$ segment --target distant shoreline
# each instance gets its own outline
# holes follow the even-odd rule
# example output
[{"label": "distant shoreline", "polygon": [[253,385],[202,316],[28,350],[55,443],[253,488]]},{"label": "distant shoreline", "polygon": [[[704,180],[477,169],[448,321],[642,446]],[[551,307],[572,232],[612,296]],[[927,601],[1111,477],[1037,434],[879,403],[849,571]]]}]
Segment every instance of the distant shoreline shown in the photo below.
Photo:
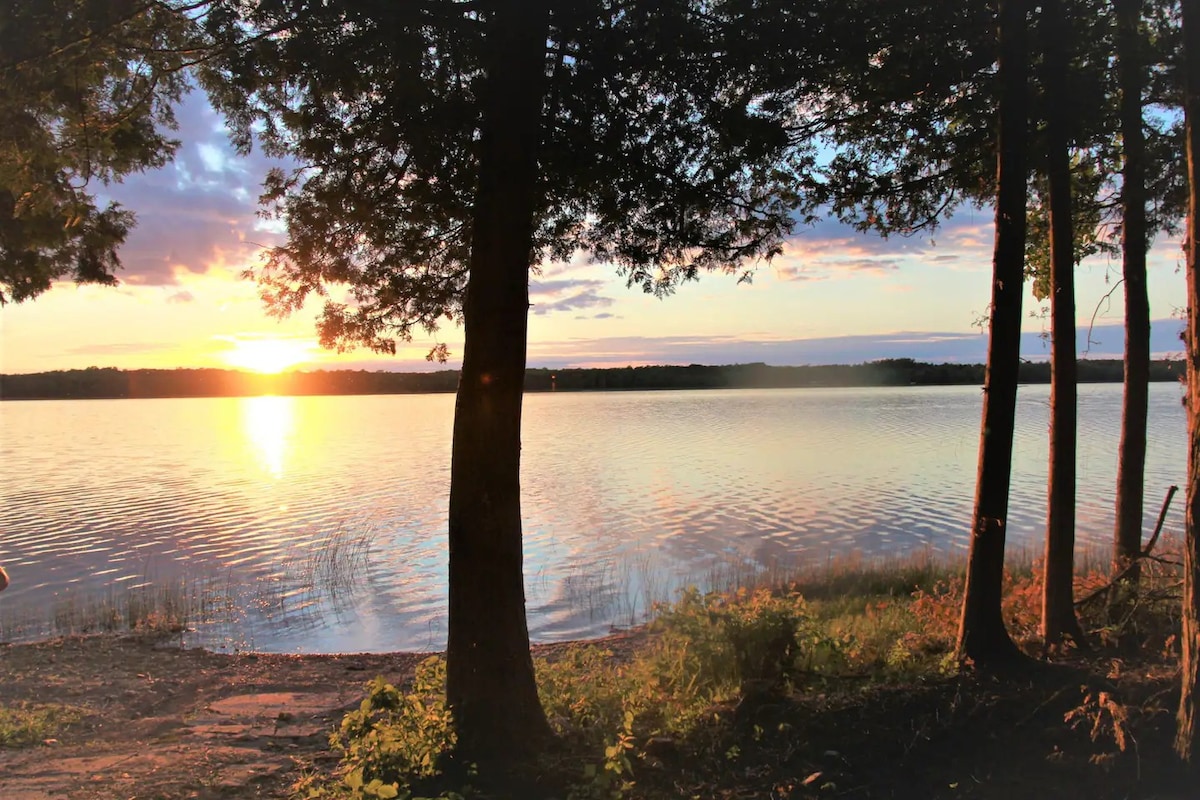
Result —
[{"label": "distant shoreline", "polygon": [[[107,399],[232,397],[268,395],[317,396],[446,393],[456,391],[459,378],[458,369],[422,373],[351,370],[340,370],[262,374],[220,369],[157,369],[127,370],[94,368],[0,376],[0,400]],[[889,359],[856,365],[772,366],[761,363],[715,366],[704,365],[550,369],[540,368],[526,370],[526,392],[703,389],[787,388],[850,388],[984,384],[983,364],[933,364],[907,359]],[[1079,383],[1120,383],[1123,379],[1123,362],[1117,359],[1079,360]],[[1151,363],[1150,381],[1177,381],[1184,372],[1183,360],[1157,360]],[[1044,362],[1026,362],[1021,364],[1020,381],[1025,384],[1049,383],[1049,365]]]}]

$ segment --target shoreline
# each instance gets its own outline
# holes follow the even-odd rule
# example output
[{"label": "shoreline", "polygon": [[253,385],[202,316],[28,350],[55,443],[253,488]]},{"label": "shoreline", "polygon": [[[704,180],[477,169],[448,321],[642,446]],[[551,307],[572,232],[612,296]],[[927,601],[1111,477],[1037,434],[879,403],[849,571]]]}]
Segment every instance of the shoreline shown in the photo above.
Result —
[{"label": "shoreline", "polygon": [[[130,370],[91,368],[82,370],[0,375],[0,400],[143,399],[278,396],[363,396],[455,393],[459,371],[407,372],[337,370],[293,371],[269,375],[222,369]],[[555,393],[737,389],[805,389],[949,386],[980,386],[984,380],[984,364],[930,363],[904,359],[889,359],[861,364],[774,366],[760,363],[713,366],[695,364],[687,366],[668,365],[612,368],[527,369],[525,381],[525,393]],[[1079,384],[1123,382],[1123,362],[1117,359],[1080,359]],[[1183,361],[1160,359],[1152,362],[1150,380],[1156,383],[1176,382],[1183,373]],[[1021,385],[1049,384],[1048,362],[1022,362]]]}]

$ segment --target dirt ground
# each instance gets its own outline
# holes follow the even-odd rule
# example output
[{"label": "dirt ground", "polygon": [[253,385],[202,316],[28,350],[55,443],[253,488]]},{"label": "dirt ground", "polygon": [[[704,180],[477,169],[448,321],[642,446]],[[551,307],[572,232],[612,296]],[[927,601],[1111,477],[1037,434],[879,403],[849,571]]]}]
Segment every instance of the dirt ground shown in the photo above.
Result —
[{"label": "dirt ground", "polygon": [[80,709],[84,715],[49,743],[33,748],[0,750],[0,796],[5,800],[41,800],[47,798],[143,800],[149,798],[282,798],[296,775],[296,763],[321,758],[328,750],[327,734],[347,708],[361,700],[363,683],[376,675],[403,681],[422,656],[409,654],[313,656],[250,654],[231,655],[161,646],[146,638],[96,636],[17,645],[0,645],[0,705],[23,701],[63,703]]},{"label": "dirt ground", "polygon": [[[699,742],[677,742],[635,766],[638,796],[783,800],[810,798],[1043,798],[1200,800],[1200,786],[1181,772],[1170,751],[1178,678],[1170,664],[1115,667],[1098,662],[1064,669],[1040,669],[1026,677],[998,679],[972,674],[903,686],[833,686],[756,707],[725,709],[725,721]],[[303,769],[332,767],[326,736],[346,711],[361,700],[364,683],[378,674],[401,683],[423,656],[411,654],[302,656],[216,653],[167,647],[144,638],[99,636],[0,646],[0,704],[61,703],[78,708],[83,716],[45,744],[19,749],[0,749],[0,800],[148,800],[284,798]],[[618,658],[627,656],[643,638],[635,632],[603,640]],[[1126,735],[1123,750],[1114,736],[1114,718]],[[535,648],[539,655],[552,655],[566,644]]]}]

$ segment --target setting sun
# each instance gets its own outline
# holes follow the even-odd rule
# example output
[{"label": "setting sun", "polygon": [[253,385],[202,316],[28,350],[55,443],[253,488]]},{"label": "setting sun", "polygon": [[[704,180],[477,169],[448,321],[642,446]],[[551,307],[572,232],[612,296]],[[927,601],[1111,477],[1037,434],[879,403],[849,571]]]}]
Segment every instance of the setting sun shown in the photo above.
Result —
[{"label": "setting sun", "polygon": [[313,346],[310,341],[295,339],[231,339],[231,349],[222,356],[226,362],[234,367],[265,374],[274,374],[310,359]]}]

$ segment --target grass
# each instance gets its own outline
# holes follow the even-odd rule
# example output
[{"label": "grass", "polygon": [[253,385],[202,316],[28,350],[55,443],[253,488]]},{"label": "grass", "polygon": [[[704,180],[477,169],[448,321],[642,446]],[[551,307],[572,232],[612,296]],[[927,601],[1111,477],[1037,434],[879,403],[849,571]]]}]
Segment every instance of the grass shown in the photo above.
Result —
[{"label": "grass", "polygon": [[34,745],[59,737],[68,726],[82,718],[82,713],[79,709],[61,704],[18,703],[12,706],[0,706],[0,747],[16,748]]},{"label": "grass", "polygon": [[[929,750],[933,771],[954,769],[955,759],[945,756],[986,728],[997,743],[988,759],[1030,761],[1002,772],[1033,775],[1071,758],[1078,778],[1101,787],[1127,789],[1100,768],[1142,776],[1144,754],[1129,757],[1130,742],[1153,742],[1171,718],[1163,709],[1161,681],[1142,693],[1142,706],[1131,702],[1147,673],[1170,675],[1178,626],[1177,568],[1168,545],[1159,560],[1147,562],[1137,594],[1115,618],[1102,603],[1085,604],[1079,614],[1096,651],[1089,658],[1072,651],[1065,658],[1104,683],[1101,691],[1076,672],[1001,686],[963,674],[953,652],[962,597],[962,565],[924,553],[886,563],[848,556],[818,567],[756,569],[736,559],[706,573],[708,589],[686,588],[671,603],[654,605],[645,642],[632,653],[615,653],[602,644],[573,646],[535,662],[541,700],[561,745],[534,767],[546,795],[571,799],[746,796],[802,797],[834,795],[850,768],[828,765],[829,757],[886,773],[888,761],[875,752],[893,741],[905,743],[891,758],[900,761],[941,734],[941,749]],[[443,698],[444,662],[434,656],[408,692],[375,681],[363,703],[330,738],[342,761],[331,773],[312,772],[297,788],[298,796],[317,798],[406,797],[409,791],[453,797],[471,793],[462,776],[435,779],[454,743]],[[1015,638],[1030,654],[1039,654],[1041,567],[1031,554],[1005,573],[1004,617]],[[1107,580],[1104,555],[1081,559],[1076,596],[1084,596]],[[628,569],[642,598],[669,581],[647,581],[651,563],[643,560]],[[1022,796],[1031,789],[1010,787],[974,796]],[[1135,675],[1133,687],[1123,696],[1116,689],[1125,674]],[[473,791],[484,796],[520,796],[477,785]],[[833,744],[862,750],[846,755],[829,748]],[[848,713],[860,721],[847,728],[838,720]],[[880,784],[890,788],[896,777],[885,774]],[[947,778],[940,791],[960,785]]]}]

